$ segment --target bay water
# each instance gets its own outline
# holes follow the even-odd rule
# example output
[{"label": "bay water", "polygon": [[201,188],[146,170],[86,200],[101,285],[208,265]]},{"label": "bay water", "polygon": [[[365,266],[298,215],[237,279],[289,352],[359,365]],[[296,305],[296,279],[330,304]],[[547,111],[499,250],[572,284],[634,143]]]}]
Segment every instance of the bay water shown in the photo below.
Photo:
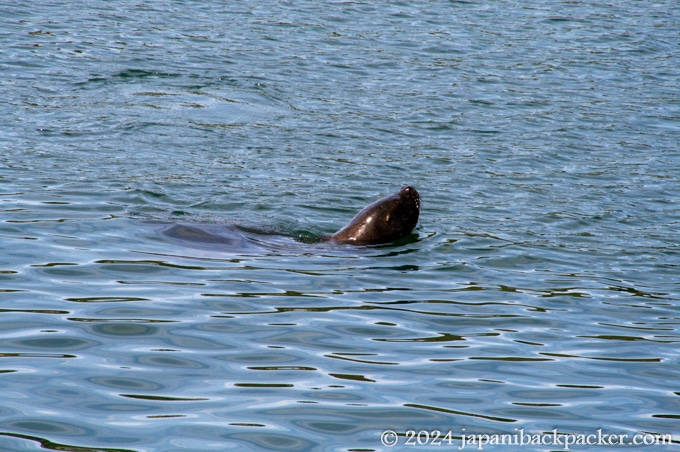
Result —
[{"label": "bay water", "polygon": [[[670,0],[627,2],[567,1],[255,2],[92,0],[82,4],[59,1],[0,2],[0,450],[146,451],[305,450],[608,450],[622,443],[635,450],[675,450],[680,440],[680,94],[680,5]],[[408,184],[418,188],[424,202],[415,238],[386,246],[354,247],[322,243],[319,238],[340,228],[363,206]],[[177,223],[210,229],[241,227],[259,237],[264,247],[171,240],[159,231]]]}]

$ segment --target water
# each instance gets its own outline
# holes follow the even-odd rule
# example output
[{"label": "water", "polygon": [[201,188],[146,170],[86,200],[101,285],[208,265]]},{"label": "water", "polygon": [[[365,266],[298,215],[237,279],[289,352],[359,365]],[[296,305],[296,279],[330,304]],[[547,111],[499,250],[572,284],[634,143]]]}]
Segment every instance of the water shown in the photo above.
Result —
[{"label": "water", "polygon": [[[671,434],[678,445],[680,308],[679,57],[680,7],[673,1],[608,2],[239,2],[236,6],[198,0],[169,2],[3,3],[0,7],[0,123],[0,301],[0,443],[2,450],[154,451],[199,450],[384,450],[381,432],[396,432],[397,449],[434,450],[432,431],[452,432],[443,446],[479,450],[469,439],[476,434],[626,434]],[[405,184],[415,185],[424,199],[417,242],[354,249],[315,241],[339,228],[361,207]],[[176,242],[158,232],[166,224],[197,224],[209,228],[244,226],[265,238],[267,250]],[[484,444],[483,450],[516,450],[520,446]],[[530,450],[564,450],[564,445],[548,443]],[[572,445],[571,450],[604,450],[592,445]],[[650,445],[643,450],[671,450],[673,445]]]}]

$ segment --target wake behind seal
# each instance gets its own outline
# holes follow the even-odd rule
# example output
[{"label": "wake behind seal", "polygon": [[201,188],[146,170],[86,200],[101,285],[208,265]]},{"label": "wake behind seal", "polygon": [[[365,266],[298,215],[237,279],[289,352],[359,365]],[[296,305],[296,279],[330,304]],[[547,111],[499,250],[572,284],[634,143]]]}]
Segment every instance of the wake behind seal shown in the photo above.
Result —
[{"label": "wake behind seal", "polygon": [[417,224],[420,211],[420,197],[416,189],[410,186],[405,186],[398,192],[380,199],[370,204],[360,211],[350,222],[337,232],[327,237],[326,240],[344,244],[362,245],[381,244],[391,242],[410,234]]}]

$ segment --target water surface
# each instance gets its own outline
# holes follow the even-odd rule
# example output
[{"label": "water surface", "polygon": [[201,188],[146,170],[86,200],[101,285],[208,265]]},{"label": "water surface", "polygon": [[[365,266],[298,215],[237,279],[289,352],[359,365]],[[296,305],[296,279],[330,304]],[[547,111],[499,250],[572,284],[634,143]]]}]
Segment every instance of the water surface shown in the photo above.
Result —
[{"label": "water surface", "polygon": [[[51,1],[1,5],[0,119],[0,388],[0,444],[3,450],[155,451],[190,450],[384,450],[380,433],[393,430],[402,450],[411,431],[451,431],[457,448],[465,435],[561,432],[567,434],[672,434],[678,444],[680,310],[680,191],[679,6],[670,1],[613,4],[598,2],[241,2],[234,6],[202,1],[153,3],[92,1],[78,7]],[[340,228],[364,205],[405,185],[415,185],[424,199],[416,240],[378,247],[347,247],[314,241]],[[239,226],[263,237],[265,249],[176,241],[159,232],[159,224],[198,224],[210,231]],[[483,450],[513,450],[517,447],[487,445]],[[672,450],[672,445],[653,445],[644,450]],[[602,445],[581,445],[578,450],[602,450]],[[531,450],[561,450],[546,444]]]}]

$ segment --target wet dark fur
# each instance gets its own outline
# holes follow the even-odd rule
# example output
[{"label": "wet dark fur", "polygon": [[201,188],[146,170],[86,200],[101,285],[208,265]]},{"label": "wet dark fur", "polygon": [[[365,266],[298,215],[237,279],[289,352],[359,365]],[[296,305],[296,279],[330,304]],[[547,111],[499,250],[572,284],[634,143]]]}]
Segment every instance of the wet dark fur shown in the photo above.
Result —
[{"label": "wet dark fur", "polygon": [[345,226],[327,239],[331,241],[341,243],[362,245],[388,243],[410,234],[417,224],[420,211],[420,197],[417,191],[412,186],[405,186],[399,192],[380,199],[365,207]]}]

